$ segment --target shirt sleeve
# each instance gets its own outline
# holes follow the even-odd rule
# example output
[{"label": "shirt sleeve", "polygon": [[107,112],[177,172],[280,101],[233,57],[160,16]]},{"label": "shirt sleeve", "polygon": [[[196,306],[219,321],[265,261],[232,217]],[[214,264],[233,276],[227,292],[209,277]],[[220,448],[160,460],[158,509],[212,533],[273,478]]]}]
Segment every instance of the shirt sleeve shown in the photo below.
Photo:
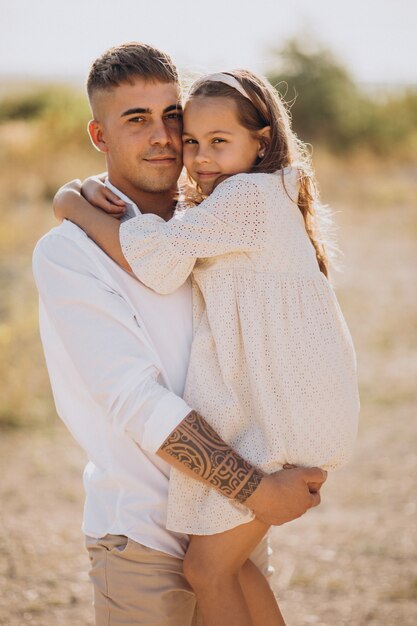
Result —
[{"label": "shirt sleeve", "polygon": [[233,252],[247,252],[259,249],[263,246],[266,239],[266,203],[259,185],[253,181],[251,174],[235,175],[222,182],[207,199],[197,206],[181,212],[168,222],[157,216],[148,214],[134,218],[122,224],[120,228],[120,241],[123,252],[134,273],[144,284],[160,293],[169,293],[175,291],[187,278],[193,269],[197,258],[207,258]]},{"label": "shirt sleeve", "polygon": [[[66,352],[95,403],[99,405],[104,417],[119,434],[126,432],[147,452],[155,453],[168,436],[188,414],[192,410],[183,400],[158,382],[160,370],[154,350],[144,332],[137,323],[134,312],[126,300],[109,285],[97,270],[91,257],[71,239],[58,235],[48,235],[39,242],[35,250],[33,260],[33,271],[42,307],[47,313],[48,324],[52,324]],[[77,414],[70,418],[77,421]],[[54,389],[55,396],[60,391]]]}]

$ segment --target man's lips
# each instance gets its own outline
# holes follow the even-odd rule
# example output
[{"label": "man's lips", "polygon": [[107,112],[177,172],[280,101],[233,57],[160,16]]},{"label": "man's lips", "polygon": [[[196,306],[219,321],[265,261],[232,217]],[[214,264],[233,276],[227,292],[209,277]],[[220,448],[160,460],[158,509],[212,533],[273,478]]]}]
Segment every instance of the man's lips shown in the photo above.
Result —
[{"label": "man's lips", "polygon": [[155,165],[164,164],[171,164],[172,162],[176,162],[176,157],[171,155],[161,155],[161,156],[145,158],[144,160],[152,164],[157,164]]}]

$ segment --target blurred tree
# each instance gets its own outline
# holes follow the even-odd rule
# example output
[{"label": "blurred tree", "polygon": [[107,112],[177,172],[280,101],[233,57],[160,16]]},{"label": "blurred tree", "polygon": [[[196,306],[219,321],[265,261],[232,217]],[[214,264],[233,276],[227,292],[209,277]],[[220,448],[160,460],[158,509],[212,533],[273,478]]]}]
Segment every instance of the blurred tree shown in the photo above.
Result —
[{"label": "blurred tree", "polygon": [[372,150],[381,156],[397,154],[400,149],[411,156],[414,154],[415,161],[417,142],[417,91],[409,89],[392,95],[381,102],[369,102],[367,109],[367,124],[363,137]]},{"label": "blurred tree", "polygon": [[316,46],[312,49],[310,40],[292,39],[282,49],[273,51],[272,58],[272,70],[268,72],[268,79],[278,90],[290,106],[294,129],[302,140],[308,142],[317,142],[325,144],[333,151],[343,153],[357,147],[365,147],[378,154],[385,155],[396,152],[401,147],[405,153],[411,154],[416,144],[417,128],[417,91],[412,89],[392,93],[390,97],[378,98],[378,93],[371,96],[363,93],[355,83],[349,73],[330,51]]},{"label": "blurred tree", "polygon": [[317,49],[312,52],[307,50],[299,40],[290,40],[282,50],[274,53],[278,68],[267,75],[271,83],[276,86],[285,99],[290,103],[294,129],[303,141],[321,141],[334,149],[343,151],[355,143],[364,123],[364,99],[347,71],[334,57],[330,51],[323,49]]},{"label": "blurred tree", "polygon": [[88,104],[84,94],[81,90],[64,85],[51,85],[34,84],[22,93],[19,91],[12,93],[0,100],[0,127],[12,122],[23,121],[38,129],[45,144],[45,135],[49,144],[53,144],[54,151],[68,142],[74,145],[87,144],[86,124],[90,116]]}]

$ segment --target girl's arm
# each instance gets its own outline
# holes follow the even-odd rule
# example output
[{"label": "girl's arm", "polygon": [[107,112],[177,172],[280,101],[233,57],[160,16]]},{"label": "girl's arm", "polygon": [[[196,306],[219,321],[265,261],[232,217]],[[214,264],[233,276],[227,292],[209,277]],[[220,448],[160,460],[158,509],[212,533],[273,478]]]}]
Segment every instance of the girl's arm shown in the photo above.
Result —
[{"label": "girl's arm", "polygon": [[67,205],[65,197],[67,191],[77,191],[92,205],[103,210],[112,215],[119,218],[123,216],[125,209],[125,202],[109,189],[104,183],[107,176],[106,172],[89,177],[82,182],[78,179],[69,182],[63,185],[56,194],[53,201],[53,207],[57,218],[61,220],[68,217],[65,212]]},{"label": "girl's arm", "polygon": [[[74,180],[61,187],[55,197],[53,203],[55,214],[59,220],[68,219],[84,230],[88,236],[92,239],[117,263],[124,269],[131,273],[131,269],[122,252],[119,237],[119,230],[120,224],[118,219],[123,213],[124,203],[108,190],[113,195],[104,195],[103,204],[109,207],[97,208],[90,204],[81,194],[81,184],[80,180]],[[121,202],[118,206],[113,203],[114,197]],[[105,212],[110,209],[112,214]]]},{"label": "girl's arm", "polygon": [[183,212],[179,212],[169,223],[154,215],[139,216],[123,223],[120,228],[120,239],[123,252],[133,271],[142,282],[159,293],[169,293],[175,291],[189,276],[198,258],[212,257],[234,252],[246,252],[262,249],[267,239],[267,218],[266,203],[262,190],[249,174],[232,176],[220,184],[211,195],[198,206]]}]

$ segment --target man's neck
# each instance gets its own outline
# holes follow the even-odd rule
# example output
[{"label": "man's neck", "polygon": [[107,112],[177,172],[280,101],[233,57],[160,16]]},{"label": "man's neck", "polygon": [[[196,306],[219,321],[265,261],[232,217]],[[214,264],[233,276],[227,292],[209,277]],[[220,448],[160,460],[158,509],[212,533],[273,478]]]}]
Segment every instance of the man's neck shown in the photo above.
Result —
[{"label": "man's neck", "polygon": [[170,190],[166,192],[148,192],[138,189],[133,186],[121,181],[118,184],[117,177],[109,175],[109,182],[113,185],[134,202],[142,214],[146,214],[151,213],[159,216],[166,220],[171,219],[175,206],[175,199],[176,189]]}]

